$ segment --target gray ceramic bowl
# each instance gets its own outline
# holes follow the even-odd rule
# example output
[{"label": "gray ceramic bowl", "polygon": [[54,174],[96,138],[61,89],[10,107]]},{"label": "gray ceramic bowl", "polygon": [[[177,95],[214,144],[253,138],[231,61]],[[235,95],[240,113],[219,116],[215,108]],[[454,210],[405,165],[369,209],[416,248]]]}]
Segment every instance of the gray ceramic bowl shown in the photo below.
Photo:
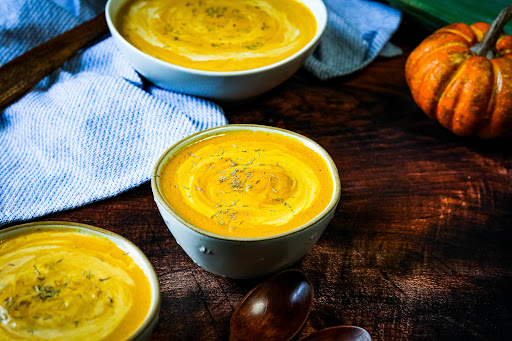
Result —
[{"label": "gray ceramic bowl", "polygon": [[138,72],[153,83],[163,88],[192,95],[221,100],[237,100],[252,97],[267,91],[283,82],[299,69],[317,46],[327,24],[327,10],[322,0],[298,0],[311,10],[317,22],[317,31],[314,37],[306,46],[290,57],[267,66],[241,71],[221,72],[197,70],[171,64],[163,61],[143,52],[132,45],[122,37],[113,23],[120,6],[128,0],[108,0],[105,11],[108,26],[116,44],[121,52]]},{"label": "gray ceramic bowl", "polygon": [[[333,216],[341,195],[341,189],[338,171],[332,159],[322,147],[312,140],[294,132],[272,127],[252,125],[229,125],[203,131],[187,137],[174,145],[164,152],[155,165],[151,182],[155,202],[166,224],[178,243],[190,257],[193,261],[206,270],[215,274],[237,279],[258,277],[278,271],[292,264],[305,255],[318,240]],[[326,162],[332,175],[333,193],[328,206],[317,216],[307,223],[287,232],[269,236],[254,238],[231,237],[214,234],[203,230],[193,225],[181,217],[164,199],[160,190],[159,175],[164,164],[180,150],[190,144],[208,137],[234,130],[265,131],[283,135],[297,139],[318,153]]]}]

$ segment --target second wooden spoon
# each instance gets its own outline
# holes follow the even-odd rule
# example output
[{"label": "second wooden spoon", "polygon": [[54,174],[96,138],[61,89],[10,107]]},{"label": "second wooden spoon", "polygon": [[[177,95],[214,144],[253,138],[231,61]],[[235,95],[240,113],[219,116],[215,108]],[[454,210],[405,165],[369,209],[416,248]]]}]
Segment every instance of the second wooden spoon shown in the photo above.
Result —
[{"label": "second wooden spoon", "polygon": [[337,327],[326,328],[299,340],[300,341],[371,341],[371,338],[368,332],[364,329],[360,327],[354,326],[335,326]]}]

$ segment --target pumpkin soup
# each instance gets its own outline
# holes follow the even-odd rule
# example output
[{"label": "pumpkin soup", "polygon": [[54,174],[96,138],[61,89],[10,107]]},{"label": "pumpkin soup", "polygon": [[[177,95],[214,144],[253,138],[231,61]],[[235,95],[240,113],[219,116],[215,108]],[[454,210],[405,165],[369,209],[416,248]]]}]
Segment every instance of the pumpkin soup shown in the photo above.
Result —
[{"label": "pumpkin soup", "polygon": [[149,281],[143,272],[130,256],[106,238],[81,233],[77,230],[56,228],[33,229],[15,234],[0,239],[0,340],[16,340],[20,339],[41,340],[92,340],[126,340],[143,322],[149,310],[151,294]]},{"label": "pumpkin soup", "polygon": [[329,205],[333,194],[333,176],[325,160],[315,151],[296,139],[278,134],[259,131],[234,131],[200,140],[180,150],[165,163],[160,171],[159,184],[162,195],[169,205],[184,219],[198,228],[220,235],[239,237],[255,237],[270,236],[291,230],[304,224],[316,217]]},{"label": "pumpkin soup", "polygon": [[317,25],[314,16],[306,6],[295,0],[128,0],[119,10],[115,19],[115,25],[120,34],[130,43],[140,50],[161,60],[177,65],[199,70],[218,71],[235,71],[252,69],[271,64],[289,57],[303,48],[312,40],[316,33]]}]

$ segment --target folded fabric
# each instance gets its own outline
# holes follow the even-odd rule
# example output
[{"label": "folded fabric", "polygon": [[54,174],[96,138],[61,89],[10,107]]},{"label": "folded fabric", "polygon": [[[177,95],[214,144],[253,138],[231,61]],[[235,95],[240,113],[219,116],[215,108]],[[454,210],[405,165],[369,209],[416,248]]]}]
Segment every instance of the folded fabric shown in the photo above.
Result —
[{"label": "folded fabric", "polygon": [[[174,142],[197,131],[227,124],[221,108],[209,101],[163,90],[149,84],[140,77],[118,51],[111,38],[105,38],[80,53],[38,84],[34,89],[12,105],[0,111],[0,225],[36,218],[54,212],[69,209],[119,194],[150,180],[152,166],[160,154]],[[329,8],[329,26],[319,47],[307,62],[306,67],[320,78],[324,79],[349,73],[359,69],[374,59],[399,25],[400,13],[380,4],[358,0],[324,0]],[[0,66],[35,46],[91,18],[103,9],[106,1],[81,0],[1,0],[0,5]],[[391,54],[398,52],[388,45]]]},{"label": "folded fabric", "polygon": [[392,57],[401,54],[401,50],[388,42],[390,38],[399,26],[401,15],[399,11],[377,2],[358,0],[323,0],[328,10],[328,25],[318,47],[307,61],[305,65],[306,69],[314,74],[319,78],[323,80],[352,73],[366,66],[382,52],[384,57]]}]

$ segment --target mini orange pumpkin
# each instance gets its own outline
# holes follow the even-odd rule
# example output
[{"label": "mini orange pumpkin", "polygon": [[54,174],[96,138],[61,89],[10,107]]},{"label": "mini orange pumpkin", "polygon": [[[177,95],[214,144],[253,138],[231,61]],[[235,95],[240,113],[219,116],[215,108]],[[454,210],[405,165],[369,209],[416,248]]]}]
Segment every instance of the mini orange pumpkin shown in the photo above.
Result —
[{"label": "mini orange pumpkin", "polygon": [[[409,56],[406,63],[405,75],[414,100],[427,115],[437,120],[445,127],[460,136],[476,135],[483,138],[492,138],[512,135],[512,35],[505,36],[499,33],[512,14],[512,6],[508,6],[492,25],[484,23],[476,23],[470,26],[462,23],[454,23],[438,30],[422,42]],[[488,52],[495,47],[496,51]]]}]

